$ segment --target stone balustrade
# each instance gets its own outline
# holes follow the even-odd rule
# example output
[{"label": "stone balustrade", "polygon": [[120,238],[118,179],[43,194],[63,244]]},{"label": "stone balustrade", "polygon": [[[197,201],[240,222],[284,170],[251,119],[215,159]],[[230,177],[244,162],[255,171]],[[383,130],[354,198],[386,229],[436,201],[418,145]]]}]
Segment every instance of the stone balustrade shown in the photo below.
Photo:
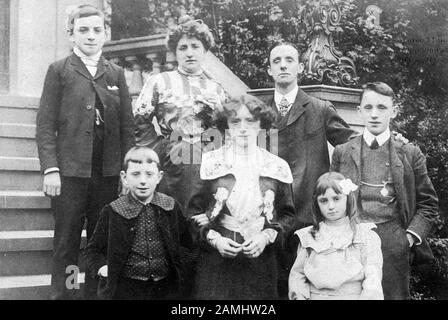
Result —
[{"label": "stone balustrade", "polygon": [[112,41],[108,42],[104,47],[103,52],[106,57],[110,60],[125,68],[125,74],[131,96],[135,99],[141,91],[144,83],[149,76],[165,71],[174,69],[177,64],[174,53],[167,51],[165,44],[165,34],[156,35]]},{"label": "stone balustrade", "polygon": [[[162,34],[111,41],[104,46],[103,51],[104,55],[110,60],[125,68],[125,74],[131,96],[135,100],[149,76],[165,71],[173,70],[177,65],[175,54],[167,49],[165,45],[166,41],[166,35]],[[222,84],[224,88],[230,95],[235,96],[246,92],[251,89],[246,85],[223,63],[209,51],[206,53],[203,65],[204,73],[211,78]]]}]

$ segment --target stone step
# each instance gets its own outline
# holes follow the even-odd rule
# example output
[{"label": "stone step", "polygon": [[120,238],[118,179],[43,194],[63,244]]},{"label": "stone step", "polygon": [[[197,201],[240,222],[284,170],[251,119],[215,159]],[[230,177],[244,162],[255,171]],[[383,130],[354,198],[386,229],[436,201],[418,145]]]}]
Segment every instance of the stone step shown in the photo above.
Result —
[{"label": "stone step", "polygon": [[[53,240],[54,230],[29,230],[27,231],[0,231],[0,252],[11,252],[34,251],[51,251],[53,248]],[[86,243],[86,232],[87,231],[83,230],[82,235],[81,247],[84,247]]]},{"label": "stone step", "polygon": [[30,190],[37,191],[42,190],[42,176],[40,172],[40,166],[39,159],[34,157],[14,157],[0,156],[0,190],[24,190],[22,191]]},{"label": "stone step", "polygon": [[[0,277],[0,300],[44,300],[49,298],[50,292],[51,274],[43,274],[41,275],[16,276]],[[80,283],[80,287],[82,290],[85,275],[84,273],[80,273],[78,277],[78,282]]]},{"label": "stone step", "polygon": [[40,171],[40,166],[39,159],[35,157],[16,157],[0,156],[0,170],[4,171],[8,170],[9,171]]},{"label": "stone step", "polygon": [[24,191],[29,190],[38,191],[42,190],[43,177],[39,171],[18,171],[4,170],[0,170],[0,190],[20,190]]},{"label": "stone step", "polygon": [[38,157],[37,146],[35,140],[31,139],[20,138],[0,137],[0,148],[2,156],[11,157]]},{"label": "stone step", "polygon": [[52,263],[52,251],[28,251],[26,252],[4,252],[0,254],[1,263],[0,264],[0,277],[13,276],[18,276],[35,275],[42,274],[51,273]]},{"label": "stone step", "polygon": [[[49,300],[50,295],[51,293],[49,285],[38,285],[40,281],[31,280],[29,281],[34,281],[38,284],[35,286],[0,289],[0,300]],[[29,279],[23,280],[25,281]]]},{"label": "stone step", "polygon": [[51,203],[49,198],[45,196],[42,191],[32,191],[10,190],[5,190],[7,191],[0,190],[0,209],[46,209],[50,208]]},{"label": "stone step", "polygon": [[29,107],[0,107],[0,118],[3,123],[14,123],[31,124],[35,124],[36,122],[37,108]]},{"label": "stone step", "polygon": [[0,96],[0,120],[2,123],[21,124],[35,124],[36,118],[39,102],[39,98],[27,97],[4,96]]},{"label": "stone step", "polygon": [[34,124],[11,123],[6,123],[0,122],[0,137],[6,137],[23,138],[34,139],[35,137],[36,129],[36,125]]},{"label": "stone step", "polygon": [[0,209],[0,231],[20,231],[43,230],[54,230],[54,222],[53,215],[51,209],[34,209],[30,208],[28,209]]},{"label": "stone step", "polygon": [[[1,263],[0,266],[0,277],[9,276],[23,276],[27,275],[50,274],[52,269],[52,251],[28,251],[24,252],[6,252],[0,254]],[[83,250],[81,249],[78,260],[78,265],[81,271],[85,271],[85,262]]]}]

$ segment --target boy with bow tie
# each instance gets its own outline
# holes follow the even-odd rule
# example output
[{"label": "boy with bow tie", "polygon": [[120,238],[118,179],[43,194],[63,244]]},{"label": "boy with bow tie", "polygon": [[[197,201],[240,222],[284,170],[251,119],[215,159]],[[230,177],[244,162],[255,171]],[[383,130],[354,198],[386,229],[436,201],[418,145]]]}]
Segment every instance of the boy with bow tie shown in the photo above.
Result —
[{"label": "boy with bow tie", "polygon": [[[52,208],[54,212],[55,226],[53,250],[52,299],[65,299],[73,297],[66,285],[67,267],[77,265],[84,219],[87,218],[87,239],[91,236],[97,221],[99,212],[103,206],[116,198],[121,164],[124,155],[135,143],[131,102],[122,68],[106,60],[102,55],[102,50],[106,37],[106,23],[104,13],[90,5],[81,5],[69,13],[67,27],[70,39],[74,44],[73,54],[50,65],[46,77],[37,117],[36,137],[42,173],[44,174],[43,187],[44,193],[52,198]],[[88,292],[96,292],[95,281],[86,277],[85,293],[87,297],[94,298]]]},{"label": "boy with bow tie", "polygon": [[383,262],[383,279],[382,283],[385,300],[409,299],[409,280],[410,270],[409,261],[413,259],[420,260],[433,256],[425,238],[430,232],[438,216],[438,199],[427,172],[425,157],[418,147],[411,144],[405,144],[392,135],[389,128],[390,121],[397,115],[397,108],[394,104],[395,94],[387,84],[380,82],[364,84],[359,111],[365,126],[363,134],[342,145],[337,146],[334,151],[330,170],[339,172],[357,184],[358,211],[362,220],[375,223],[382,243]]}]

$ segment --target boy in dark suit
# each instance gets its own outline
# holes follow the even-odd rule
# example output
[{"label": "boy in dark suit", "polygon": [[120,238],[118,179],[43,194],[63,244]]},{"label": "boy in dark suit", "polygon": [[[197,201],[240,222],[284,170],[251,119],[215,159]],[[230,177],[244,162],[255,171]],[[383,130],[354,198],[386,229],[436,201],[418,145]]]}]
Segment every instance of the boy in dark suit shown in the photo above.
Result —
[{"label": "boy in dark suit", "polygon": [[359,111],[365,126],[364,134],[344,144],[337,146],[333,153],[331,170],[339,172],[359,186],[357,191],[358,211],[362,220],[376,223],[378,233],[382,242],[383,262],[383,279],[382,283],[385,299],[409,299],[410,257],[430,257],[432,253],[425,239],[430,232],[438,216],[438,199],[427,172],[425,157],[417,146],[405,144],[390,133],[389,123],[397,114],[397,109],[394,105],[394,92],[387,84],[379,82],[364,84]]},{"label": "boy in dark suit", "polygon": [[123,169],[121,173],[123,183],[130,191],[127,195],[123,196],[107,205],[103,209],[94,233],[87,246],[87,260],[91,276],[98,276],[100,280],[98,290],[98,296],[104,299],[149,300],[179,297],[182,270],[181,265],[181,245],[188,248],[192,248],[192,239],[187,229],[187,225],[179,205],[172,197],[155,191],[163,176],[157,154],[150,148],[142,146],[132,148],[125,157]]},{"label": "boy in dark suit", "polygon": [[[102,55],[102,50],[106,37],[106,23],[104,14],[92,5],[81,5],[68,15],[68,33],[74,44],[73,54],[50,65],[46,77],[37,117],[36,137],[41,168],[44,175],[43,190],[47,196],[51,196],[55,222],[52,281],[52,299],[66,299],[74,297],[66,286],[67,266],[77,266],[81,237],[85,217],[87,219],[87,239],[92,234],[102,207],[116,198],[118,186],[121,162],[125,154],[135,143],[131,102],[126,83],[123,69],[107,61]],[[96,291],[95,281],[86,277],[85,292],[87,298],[95,298],[89,293]]]}]

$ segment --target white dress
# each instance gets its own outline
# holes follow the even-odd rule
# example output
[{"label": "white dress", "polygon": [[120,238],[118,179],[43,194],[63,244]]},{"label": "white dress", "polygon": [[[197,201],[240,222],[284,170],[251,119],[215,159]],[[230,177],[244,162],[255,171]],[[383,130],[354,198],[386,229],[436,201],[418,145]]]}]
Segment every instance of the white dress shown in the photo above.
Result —
[{"label": "white dress", "polygon": [[319,223],[320,228],[314,239],[310,232],[313,226],[298,230],[295,234],[301,239],[296,260],[291,270],[289,280],[289,299],[330,300],[384,300],[381,282],[382,278],[382,261],[381,242],[379,236],[371,229],[377,227],[372,223],[361,223],[356,225],[356,231],[355,236],[350,226],[348,218],[346,218],[345,224],[337,227],[331,227],[323,222]]}]

